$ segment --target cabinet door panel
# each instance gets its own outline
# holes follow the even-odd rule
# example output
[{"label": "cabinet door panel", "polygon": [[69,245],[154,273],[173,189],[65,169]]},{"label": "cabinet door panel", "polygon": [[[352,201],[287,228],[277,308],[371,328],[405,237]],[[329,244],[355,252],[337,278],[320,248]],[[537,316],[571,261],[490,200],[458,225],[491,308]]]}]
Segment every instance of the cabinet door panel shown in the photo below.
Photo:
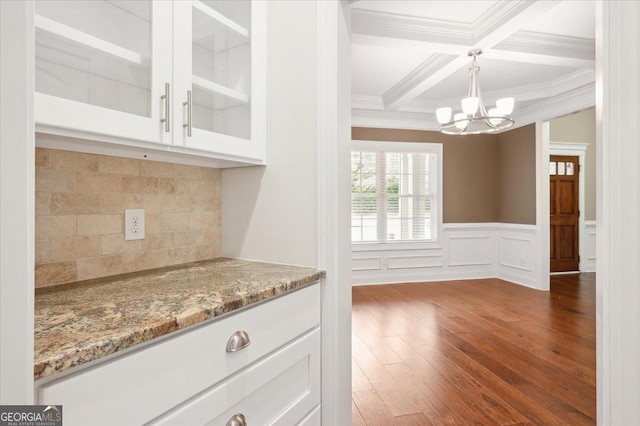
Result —
[{"label": "cabinet door panel", "polygon": [[43,1],[36,1],[35,31],[36,87],[35,112],[37,125],[46,128],[64,128],[91,133],[155,142],[170,143],[170,134],[163,135],[160,117],[164,112],[161,100],[165,82],[171,82],[171,6],[170,2],[85,0],[77,1]]},{"label": "cabinet door panel", "polygon": [[181,425],[191,425],[224,426],[235,414],[242,414],[249,425],[295,425],[308,415],[320,402],[320,329],[316,329],[236,375],[228,380],[184,404],[151,423],[156,426]]},{"label": "cabinet door panel", "polygon": [[[265,100],[265,38],[266,6],[265,2],[238,1],[210,1],[176,2],[174,9],[175,46],[179,46],[174,53],[174,71],[176,76],[175,121],[184,124],[179,140],[173,142],[189,148],[219,153],[228,156],[260,160],[264,160]],[[187,91],[192,93],[191,106],[187,102]]]}]

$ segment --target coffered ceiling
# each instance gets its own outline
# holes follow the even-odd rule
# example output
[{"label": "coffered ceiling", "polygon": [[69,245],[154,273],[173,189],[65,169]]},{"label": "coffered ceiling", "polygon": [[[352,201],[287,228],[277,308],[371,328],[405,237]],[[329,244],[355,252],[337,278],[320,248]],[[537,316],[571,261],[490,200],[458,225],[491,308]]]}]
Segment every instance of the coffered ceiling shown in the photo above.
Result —
[{"label": "coffered ceiling", "polygon": [[445,106],[460,110],[460,99],[467,96],[469,59],[467,52],[472,48],[482,48],[483,54],[477,59],[481,70],[479,76],[483,100],[487,107],[494,105],[496,99],[507,96],[515,97],[514,118],[518,126],[549,119],[593,106],[595,101],[595,5],[593,1],[569,0],[471,0],[467,1],[397,0],[352,0],[352,125],[356,126],[438,130],[435,109]]}]

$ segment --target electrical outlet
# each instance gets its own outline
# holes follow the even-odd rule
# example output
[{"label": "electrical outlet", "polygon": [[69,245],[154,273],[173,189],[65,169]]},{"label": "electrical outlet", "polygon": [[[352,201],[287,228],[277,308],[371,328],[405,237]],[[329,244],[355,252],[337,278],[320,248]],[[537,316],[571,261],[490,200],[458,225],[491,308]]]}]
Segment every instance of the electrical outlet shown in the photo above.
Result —
[{"label": "electrical outlet", "polygon": [[125,241],[130,240],[140,240],[145,239],[145,209],[125,209]]}]

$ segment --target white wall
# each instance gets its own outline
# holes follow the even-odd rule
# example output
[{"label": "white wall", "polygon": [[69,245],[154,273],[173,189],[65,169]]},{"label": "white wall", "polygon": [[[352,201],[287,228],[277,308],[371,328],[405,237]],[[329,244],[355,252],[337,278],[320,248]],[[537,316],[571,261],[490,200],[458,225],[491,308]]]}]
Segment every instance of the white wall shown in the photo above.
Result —
[{"label": "white wall", "polygon": [[539,273],[536,268],[537,244],[538,239],[535,225],[527,225],[496,223],[462,223],[460,224],[444,224],[441,238],[438,244],[404,243],[367,245],[369,244],[352,244],[352,275],[354,285],[487,278],[495,277],[533,288],[540,288],[541,284],[537,280]]},{"label": "white wall", "polygon": [[226,256],[308,266],[315,266],[317,261],[316,140],[316,3],[307,1],[268,1],[268,42],[267,167],[254,167],[222,170],[222,255]]}]

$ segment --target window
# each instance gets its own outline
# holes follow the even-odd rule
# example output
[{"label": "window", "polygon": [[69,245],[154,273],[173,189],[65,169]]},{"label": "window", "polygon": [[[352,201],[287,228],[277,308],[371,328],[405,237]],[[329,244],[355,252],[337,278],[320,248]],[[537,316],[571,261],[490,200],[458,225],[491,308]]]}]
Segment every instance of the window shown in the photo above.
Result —
[{"label": "window", "polygon": [[442,144],[387,142],[353,141],[351,157],[351,181],[352,243],[371,242],[418,241],[437,241],[440,218]]}]

